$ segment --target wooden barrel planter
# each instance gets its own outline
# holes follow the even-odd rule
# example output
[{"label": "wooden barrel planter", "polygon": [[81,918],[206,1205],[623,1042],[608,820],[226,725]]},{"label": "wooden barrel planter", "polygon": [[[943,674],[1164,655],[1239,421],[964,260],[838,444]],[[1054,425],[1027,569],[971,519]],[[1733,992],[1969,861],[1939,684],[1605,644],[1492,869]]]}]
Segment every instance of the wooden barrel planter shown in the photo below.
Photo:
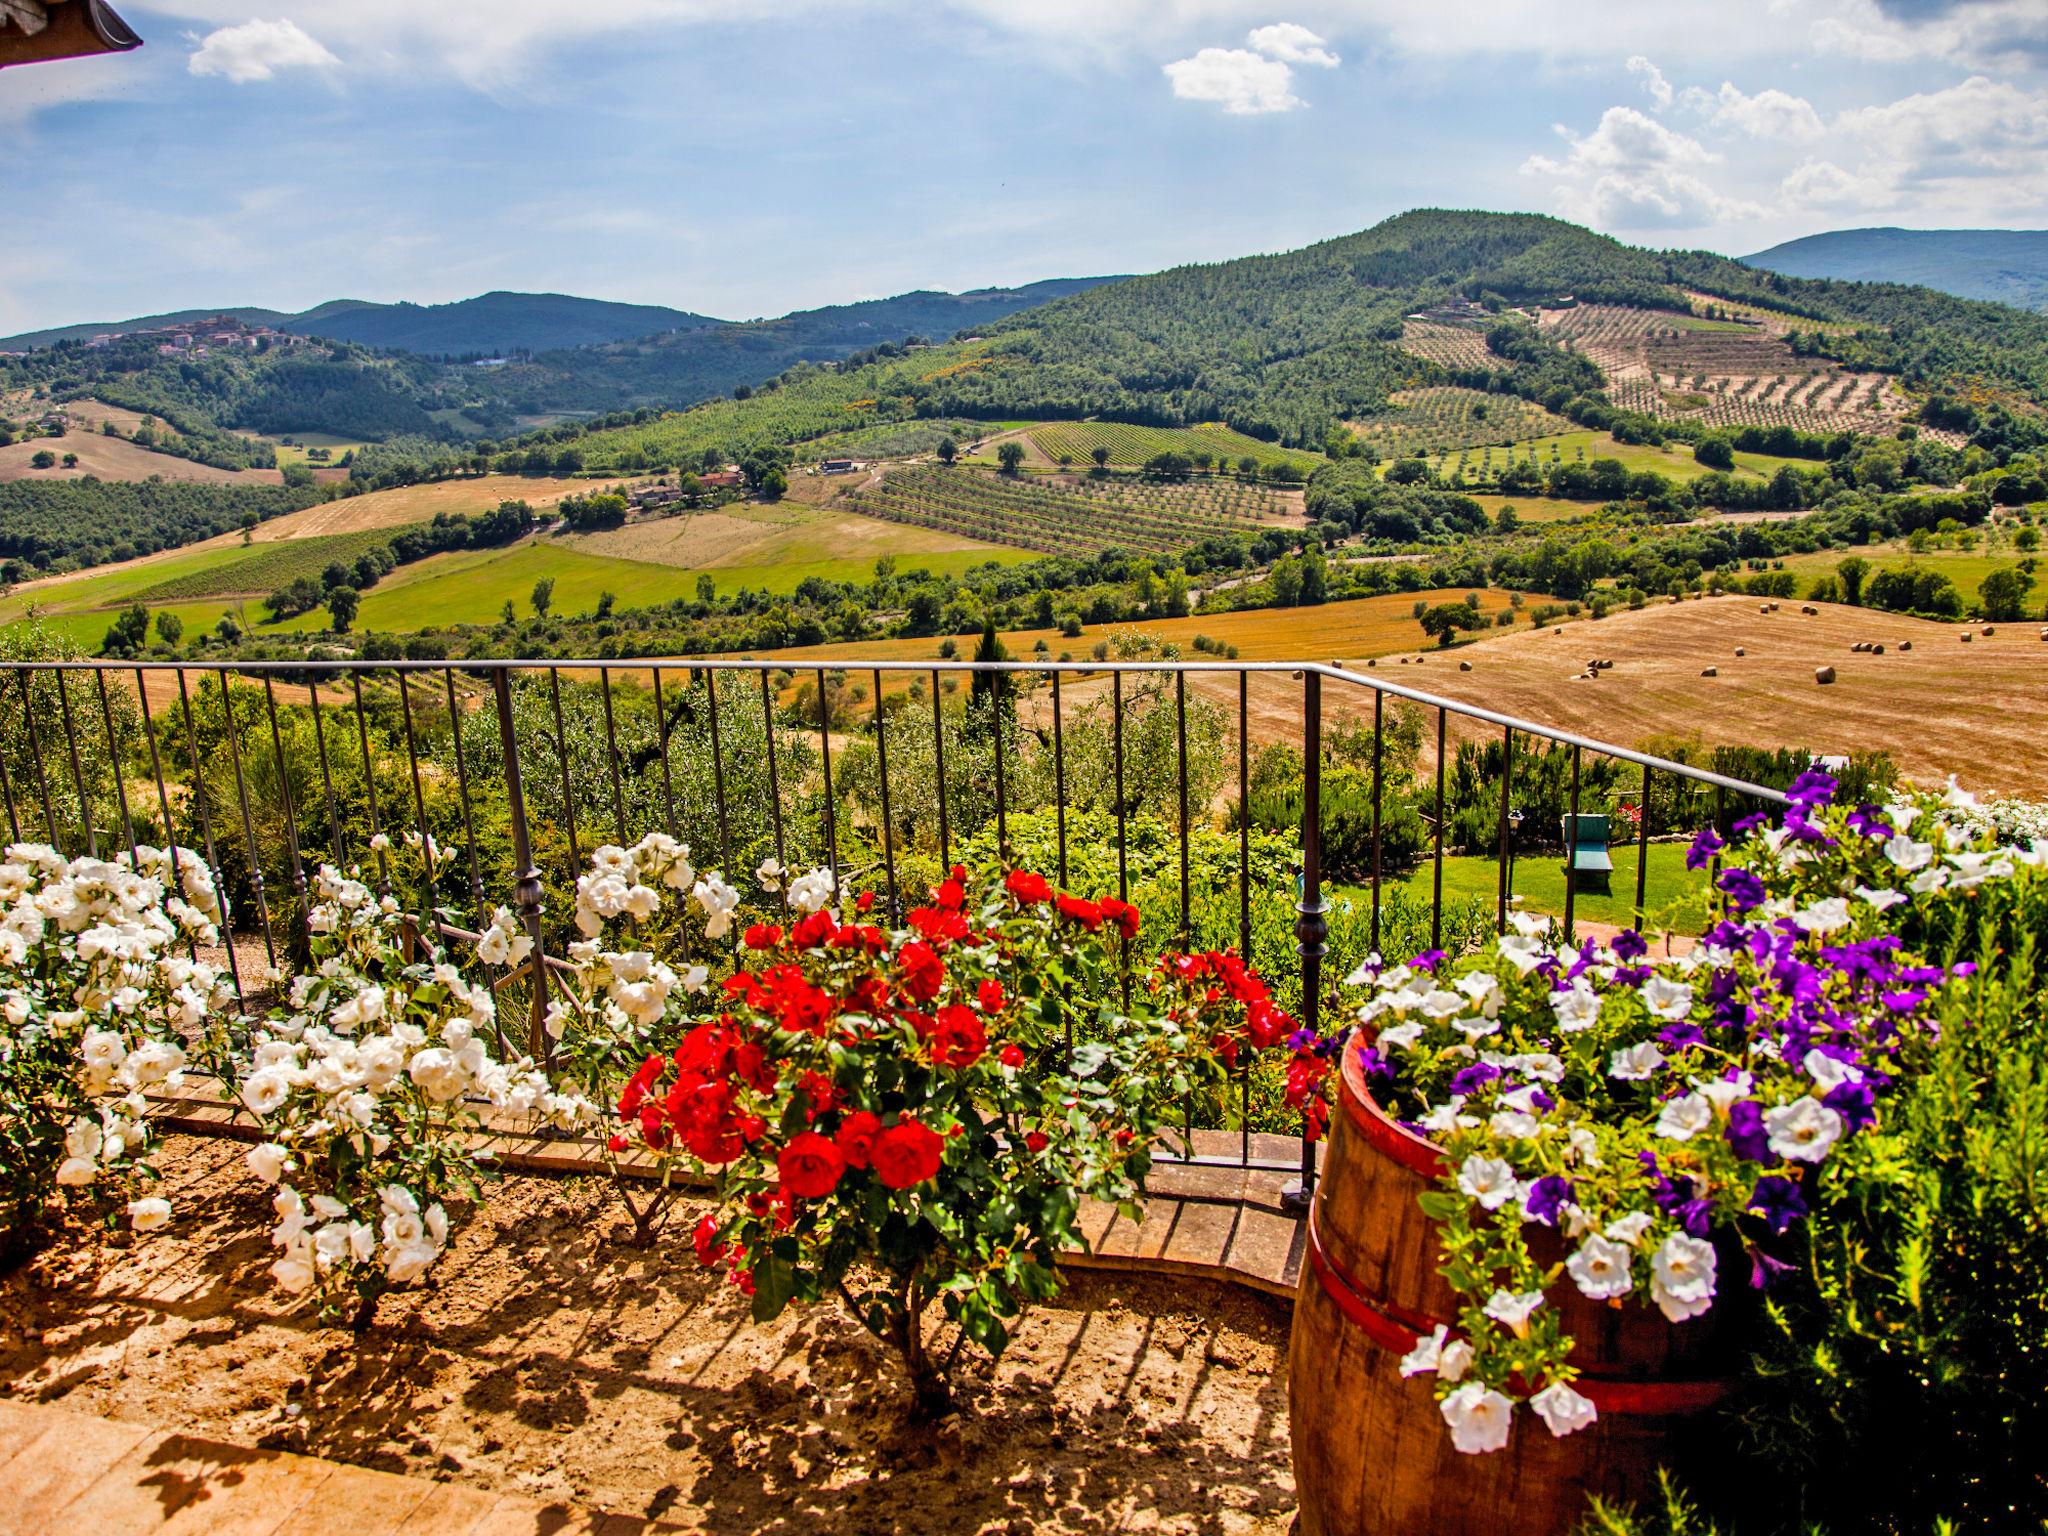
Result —
[{"label": "wooden barrel planter", "polygon": [[[1498,1452],[1472,1456],[1456,1451],[1427,1374],[1404,1379],[1397,1365],[1419,1336],[1457,1317],[1456,1295],[1442,1278],[1434,1227],[1416,1204],[1444,1166],[1435,1146],[1389,1119],[1367,1092],[1354,1040],[1344,1048],[1337,1114],[1308,1227],[1290,1350],[1291,1439],[1303,1536],[1561,1536],[1585,1516],[1589,1496],[1652,1502],[1660,1465],[1682,1465],[1686,1423],[1726,1395],[1721,1375],[1736,1357],[1727,1311],[1742,1282],[1726,1250],[1720,1257],[1722,1303],[1705,1316],[1674,1326],[1638,1295],[1617,1304],[1590,1301],[1563,1279],[1548,1293],[1575,1345],[1576,1388],[1596,1403],[1598,1422],[1571,1436],[1554,1438],[1532,1410],[1518,1408],[1508,1445]],[[1565,1257],[1561,1238],[1532,1232],[1534,1255],[1546,1265]]]}]

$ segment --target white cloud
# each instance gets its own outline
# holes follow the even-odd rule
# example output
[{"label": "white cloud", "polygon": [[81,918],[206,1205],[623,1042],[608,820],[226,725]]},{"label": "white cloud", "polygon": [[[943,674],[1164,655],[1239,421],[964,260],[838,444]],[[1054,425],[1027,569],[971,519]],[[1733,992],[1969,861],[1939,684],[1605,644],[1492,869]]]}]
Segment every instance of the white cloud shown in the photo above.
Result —
[{"label": "white cloud", "polygon": [[205,36],[187,62],[190,74],[201,76],[221,76],[234,83],[241,84],[270,80],[279,69],[336,67],[341,61],[290,19],[267,20],[252,19],[240,24],[222,27]]},{"label": "white cloud", "polygon": [[1659,111],[1671,106],[1674,95],[1673,88],[1657,65],[1645,56],[1639,54],[1630,57],[1625,64],[1629,74],[1638,78],[1644,90]]},{"label": "white cloud", "polygon": [[1533,155],[1522,165],[1522,174],[1550,181],[1561,211],[1605,229],[1696,228],[1762,217],[1768,210],[1753,202],[1723,194],[1700,174],[1721,159],[1696,139],[1672,129],[1632,107],[1608,107],[1595,131],[1582,136],[1559,124],[1555,130],[1570,146],[1562,159]]},{"label": "white cloud", "polygon": [[1795,208],[1818,210],[1835,209],[1876,209],[1892,206],[1897,200],[1896,190],[1883,176],[1848,172],[1829,160],[1807,160],[1784,178],[1780,190],[1785,201]]},{"label": "white cloud", "polygon": [[2028,68],[2048,63],[2048,9],[2037,0],[1842,0],[1825,15],[1816,19],[1810,28],[1813,45],[1821,52],[1874,62],[1944,61],[1978,68]]},{"label": "white cloud", "polygon": [[1220,104],[1231,115],[1251,115],[1289,111],[1306,104],[1292,92],[1293,73],[1289,65],[1246,49],[1204,48],[1191,57],[1162,66],[1176,98]]},{"label": "white cloud", "polygon": [[1293,64],[1333,69],[1342,61],[1324,46],[1324,39],[1304,26],[1285,21],[1257,28],[1247,35],[1248,48],[1205,47],[1191,57],[1162,66],[1176,98],[1219,104],[1232,115],[1255,115],[1290,111],[1307,104],[1293,92]]},{"label": "white cloud", "polygon": [[2008,82],[1997,82],[1980,75],[1943,90],[1915,94],[1885,105],[1854,109],[1838,115],[1836,129],[1857,143],[1873,158],[1906,166],[1909,178],[1925,179],[1949,176],[2006,176],[2038,172],[2048,151],[2048,94],[2026,91]]},{"label": "white cloud", "polygon": [[1325,40],[1304,26],[1291,22],[1282,22],[1257,28],[1248,34],[1247,42],[1254,51],[1288,63],[1334,68],[1342,61],[1324,46]]},{"label": "white cloud", "polygon": [[1686,89],[1682,105],[1705,116],[1710,129],[1739,133],[1754,139],[1782,142],[1805,142],[1821,137],[1824,131],[1820,116],[1808,100],[1771,87],[1750,96],[1725,80],[1716,95],[1695,87]]}]

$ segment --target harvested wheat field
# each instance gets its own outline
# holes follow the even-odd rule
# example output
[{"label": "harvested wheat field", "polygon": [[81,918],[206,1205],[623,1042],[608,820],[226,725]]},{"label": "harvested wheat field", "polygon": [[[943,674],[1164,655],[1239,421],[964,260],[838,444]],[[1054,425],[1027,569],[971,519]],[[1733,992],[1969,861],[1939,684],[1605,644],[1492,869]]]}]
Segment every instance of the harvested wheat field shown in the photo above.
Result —
[{"label": "harvested wheat field", "polygon": [[[155,451],[122,439],[73,430],[60,438],[34,438],[0,447],[0,481],[62,482],[79,480],[89,475],[107,481],[143,481],[155,475],[172,482],[239,485],[279,484],[282,478],[278,471],[226,470]],[[57,456],[58,465],[38,470],[31,464],[36,454],[47,451]],[[77,467],[65,468],[61,462],[66,454],[77,454]]]},{"label": "harvested wheat field", "polygon": [[695,1212],[679,1212],[655,1249],[635,1251],[620,1240],[630,1227],[604,1181],[513,1178],[493,1187],[489,1207],[463,1229],[426,1288],[387,1296],[365,1336],[322,1327],[286,1308],[268,1278],[269,1191],[245,1169],[240,1145],[172,1136],[162,1159],[177,1222],[147,1240],[114,1245],[79,1228],[0,1281],[0,1393],[198,1435],[682,1524],[707,1531],[1058,1533],[1133,1530],[1227,1536],[1285,1532],[1294,1502],[1287,1441],[1286,1306],[1243,1291],[1181,1280],[1077,1276],[1059,1300],[1031,1311],[999,1368],[966,1368],[958,1381],[968,1412],[932,1431],[905,1425],[908,1390],[884,1352],[833,1304],[754,1326],[738,1293],[697,1266],[686,1237]]},{"label": "harvested wheat field", "polygon": [[[1915,620],[1866,609],[1782,601],[1771,612],[1756,598],[1721,597],[1614,614],[1604,620],[1512,633],[1430,657],[1420,669],[1381,659],[1375,672],[1397,682],[1629,747],[1657,734],[1688,733],[1708,743],[1798,747],[1825,754],[1882,748],[1911,776],[1925,780],[1956,773],[1974,790],[2039,795],[2048,791],[2048,647],[2039,622],[1985,628]],[[1584,678],[1587,660],[1612,660],[1595,681]],[[1883,655],[1853,652],[1858,642],[1882,643]],[[1815,681],[1821,667],[1834,668],[1832,685]]]}]

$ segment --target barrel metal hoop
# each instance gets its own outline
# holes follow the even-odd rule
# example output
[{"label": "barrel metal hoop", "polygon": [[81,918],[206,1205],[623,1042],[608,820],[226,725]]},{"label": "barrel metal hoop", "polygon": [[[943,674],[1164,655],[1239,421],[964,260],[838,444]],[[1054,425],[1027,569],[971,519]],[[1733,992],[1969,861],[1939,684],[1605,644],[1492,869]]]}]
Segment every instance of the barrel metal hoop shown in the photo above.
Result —
[{"label": "barrel metal hoop", "polygon": [[[1442,1324],[1390,1302],[1367,1295],[1325,1250],[1313,1208],[1306,1224],[1306,1243],[1310,1264],[1324,1293],[1336,1304],[1341,1314],[1379,1348],[1404,1355]],[[1715,1405],[1730,1393],[1727,1381],[1629,1379],[1581,1375],[1573,1387],[1592,1402],[1599,1413],[1620,1416],[1675,1416],[1697,1413]]]}]

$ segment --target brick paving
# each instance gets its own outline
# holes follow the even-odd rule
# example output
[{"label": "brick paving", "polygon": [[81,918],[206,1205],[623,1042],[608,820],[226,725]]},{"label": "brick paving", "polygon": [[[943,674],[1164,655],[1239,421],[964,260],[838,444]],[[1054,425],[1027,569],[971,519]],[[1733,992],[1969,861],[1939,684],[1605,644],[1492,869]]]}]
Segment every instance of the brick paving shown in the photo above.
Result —
[{"label": "brick paving", "polygon": [[290,1453],[250,1449],[47,1405],[0,1399],[0,1536],[45,1536],[58,1531],[90,1532],[97,1536],[406,1536],[653,1536],[685,1527],[348,1466]]}]

